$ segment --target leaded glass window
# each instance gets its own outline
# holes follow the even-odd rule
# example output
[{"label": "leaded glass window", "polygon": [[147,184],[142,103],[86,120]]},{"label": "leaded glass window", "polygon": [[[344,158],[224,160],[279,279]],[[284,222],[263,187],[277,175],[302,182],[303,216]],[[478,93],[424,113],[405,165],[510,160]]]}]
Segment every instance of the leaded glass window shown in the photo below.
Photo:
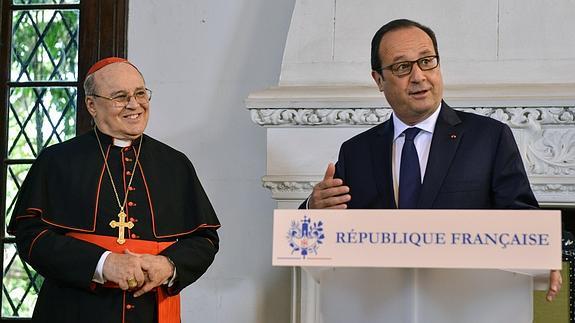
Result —
[{"label": "leaded glass window", "polygon": [[[52,144],[61,142],[75,136],[76,130],[75,126],[77,102],[79,11],[78,0],[14,0],[11,7],[10,74],[8,85],[9,100],[7,110],[7,152],[4,164],[7,175],[5,194],[5,224],[9,221],[16,199],[18,191],[32,163],[42,149]],[[31,317],[42,279],[34,270],[20,259],[16,250],[13,239],[5,233],[3,265],[2,317]]]},{"label": "leaded glass window", "polygon": [[4,229],[0,231],[3,249],[2,268],[2,306],[0,322],[30,318],[32,314],[43,279],[33,268],[22,261],[17,252],[13,237],[7,234],[6,226],[11,216],[21,186],[27,173],[38,154],[46,147],[67,140],[89,129],[89,116],[83,106],[83,96],[81,82],[89,66],[102,57],[111,56],[125,57],[125,46],[127,10],[127,0],[0,0],[0,31],[1,35],[0,58],[0,153],[2,164],[0,171],[0,208],[5,214],[0,220]]}]

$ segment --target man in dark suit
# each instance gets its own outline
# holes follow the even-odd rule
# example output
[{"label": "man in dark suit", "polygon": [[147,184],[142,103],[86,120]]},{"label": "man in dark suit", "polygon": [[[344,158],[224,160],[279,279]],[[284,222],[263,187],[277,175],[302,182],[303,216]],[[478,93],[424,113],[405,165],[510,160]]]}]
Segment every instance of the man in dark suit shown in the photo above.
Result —
[{"label": "man in dark suit", "polygon": [[[380,28],[373,38],[371,54],[372,76],[381,92],[383,92],[393,111],[392,117],[387,121],[348,140],[341,147],[337,165],[329,164],[323,180],[315,186],[309,198],[302,204],[302,208],[327,208],[382,209],[401,208],[476,209],[537,208],[538,204],[532,192],[513,134],[508,126],[498,121],[478,115],[453,110],[443,100],[443,83],[435,34],[431,29],[413,21],[402,19],[392,21]],[[561,288],[561,278],[558,271],[552,271],[547,299],[551,301]]]}]

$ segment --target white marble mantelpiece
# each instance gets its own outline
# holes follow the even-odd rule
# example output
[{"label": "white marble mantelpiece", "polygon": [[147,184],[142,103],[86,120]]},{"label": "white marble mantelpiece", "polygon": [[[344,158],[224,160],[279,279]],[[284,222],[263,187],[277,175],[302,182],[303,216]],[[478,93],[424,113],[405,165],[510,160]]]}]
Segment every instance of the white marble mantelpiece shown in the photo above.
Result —
[{"label": "white marble mantelpiece", "polygon": [[[273,198],[285,205],[293,205],[308,195],[314,183],[320,180],[323,170],[329,161],[335,161],[339,144],[353,135],[388,119],[392,110],[376,87],[366,86],[281,86],[251,94],[246,101],[253,122],[268,129],[268,172],[263,179],[265,187],[271,190]],[[540,203],[550,205],[575,204],[575,84],[549,84],[545,85],[503,85],[447,86],[444,99],[455,108],[491,117],[507,124],[512,128],[517,141],[535,193]],[[285,156],[291,156],[292,161],[287,160]]]},{"label": "white marble mantelpiece", "polygon": [[[251,93],[246,100],[246,105],[251,113],[267,109],[301,109],[305,108],[316,109],[359,108],[372,108],[389,107],[382,93],[378,91],[375,85],[341,84],[332,85],[326,84],[316,85],[282,85]],[[575,81],[573,83],[543,84],[446,84],[444,90],[445,100],[452,106],[480,107],[520,106],[525,107],[548,106],[564,106],[575,105]],[[256,120],[252,120],[260,125],[269,126]]]}]

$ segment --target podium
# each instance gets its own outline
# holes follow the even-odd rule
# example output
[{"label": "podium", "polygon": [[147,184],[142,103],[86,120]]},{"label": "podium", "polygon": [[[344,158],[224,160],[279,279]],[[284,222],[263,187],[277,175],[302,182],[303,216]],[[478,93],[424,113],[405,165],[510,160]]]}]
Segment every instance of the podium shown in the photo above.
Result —
[{"label": "podium", "polygon": [[561,220],[559,211],[429,210],[357,210],[335,211],[300,210],[276,210],[274,218],[274,250],[273,261],[275,266],[293,266],[301,268],[299,281],[293,285],[296,306],[292,322],[310,323],[377,322],[404,323],[524,323],[533,321],[533,290],[547,290],[549,270],[561,268]]}]

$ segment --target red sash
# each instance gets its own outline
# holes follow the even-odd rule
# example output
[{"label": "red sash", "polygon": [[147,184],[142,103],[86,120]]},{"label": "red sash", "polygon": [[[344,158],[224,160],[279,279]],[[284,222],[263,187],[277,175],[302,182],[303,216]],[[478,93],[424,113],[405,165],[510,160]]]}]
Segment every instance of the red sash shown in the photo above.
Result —
[{"label": "red sash", "polygon": [[[175,242],[160,242],[131,239],[127,239],[123,245],[119,245],[116,241],[116,237],[98,235],[73,232],[67,233],[67,235],[74,238],[95,244],[112,252],[123,253],[128,248],[131,252],[157,255],[169,246]],[[158,311],[158,323],[180,323],[180,295],[169,296],[162,287],[156,288]],[[118,288],[117,284],[107,284],[104,286]]]}]

